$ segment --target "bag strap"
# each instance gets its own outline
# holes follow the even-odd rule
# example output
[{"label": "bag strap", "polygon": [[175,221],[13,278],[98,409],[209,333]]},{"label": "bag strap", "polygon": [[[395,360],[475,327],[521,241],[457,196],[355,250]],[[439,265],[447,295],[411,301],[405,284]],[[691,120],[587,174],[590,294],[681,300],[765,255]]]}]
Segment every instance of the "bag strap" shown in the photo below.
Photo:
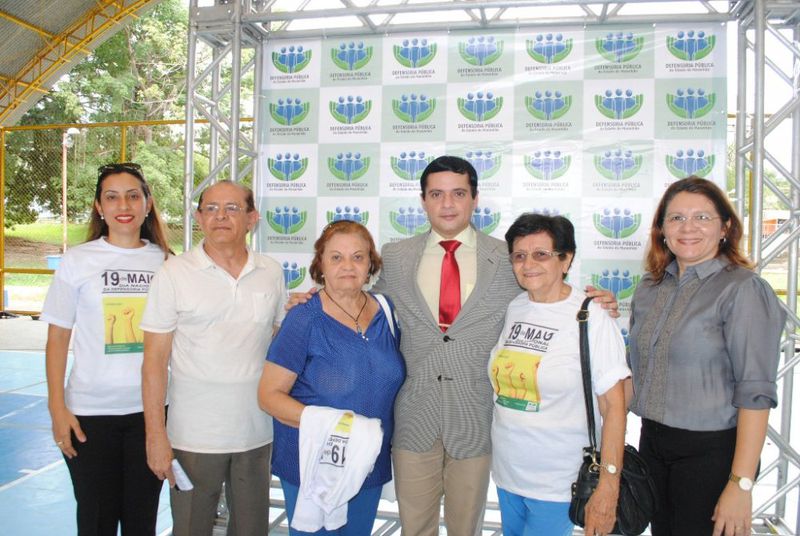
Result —
[{"label": "bag strap", "polygon": [[388,325],[393,338],[396,338],[395,331],[395,321],[394,312],[391,308],[387,300],[384,295],[377,293],[373,295],[380,305],[387,319]]},{"label": "bag strap", "polygon": [[582,379],[588,427],[589,443],[593,451],[597,451],[596,440],[596,431],[591,382],[590,354],[588,336],[588,321],[589,317],[588,306],[593,298],[587,297],[583,302],[577,316],[577,320],[579,324],[579,336],[580,358]]}]

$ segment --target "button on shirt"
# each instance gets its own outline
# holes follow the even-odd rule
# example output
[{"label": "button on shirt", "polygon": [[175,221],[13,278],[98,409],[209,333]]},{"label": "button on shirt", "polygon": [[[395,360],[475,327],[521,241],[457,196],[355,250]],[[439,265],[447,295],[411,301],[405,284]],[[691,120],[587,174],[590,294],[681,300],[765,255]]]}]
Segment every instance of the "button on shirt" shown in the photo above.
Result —
[{"label": "button on shirt", "polygon": [[632,306],[629,363],[633,375],[634,393],[631,409],[637,415],[669,426],[696,431],[724,430],[736,426],[738,408],[767,409],[777,406],[776,376],[779,357],[779,343],[786,316],[769,284],[751,271],[731,264],[725,258],[715,258],[687,268],[679,279],[677,262],[668,266],[663,281],[656,286],[648,273],[637,287]]},{"label": "button on shirt", "polygon": [[[432,230],[429,236],[419,265],[417,279],[420,289],[433,317],[438,323],[439,315],[440,279],[443,258],[445,251],[438,243],[446,238]],[[456,260],[459,266],[461,297],[461,304],[463,305],[474,288],[477,277],[477,245],[476,232],[472,225],[468,227],[452,239],[462,243],[455,253]]]}]

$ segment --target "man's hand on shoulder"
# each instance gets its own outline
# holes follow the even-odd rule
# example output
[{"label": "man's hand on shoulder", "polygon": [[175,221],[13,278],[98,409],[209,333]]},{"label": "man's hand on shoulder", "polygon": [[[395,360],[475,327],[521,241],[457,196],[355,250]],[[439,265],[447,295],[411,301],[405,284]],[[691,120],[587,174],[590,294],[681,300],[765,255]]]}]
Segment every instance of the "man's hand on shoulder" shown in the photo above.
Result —
[{"label": "man's hand on shoulder", "polygon": [[312,287],[309,291],[305,292],[293,292],[289,293],[289,298],[285,306],[285,310],[288,311],[295,306],[299,304],[303,304],[308,302],[317,291],[317,287]]},{"label": "man's hand on shoulder", "polygon": [[588,284],[585,289],[586,297],[592,297],[594,302],[598,303],[603,309],[607,310],[608,314],[613,318],[617,318],[621,316],[618,310],[619,306],[615,296],[611,291],[605,290],[600,290]]}]

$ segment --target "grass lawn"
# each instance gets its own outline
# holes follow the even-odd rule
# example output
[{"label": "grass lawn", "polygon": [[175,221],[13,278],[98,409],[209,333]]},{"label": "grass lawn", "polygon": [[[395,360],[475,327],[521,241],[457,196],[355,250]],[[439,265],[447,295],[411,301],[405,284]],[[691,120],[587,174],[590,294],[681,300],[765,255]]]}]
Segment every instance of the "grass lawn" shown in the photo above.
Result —
[{"label": "grass lawn", "polygon": [[[31,224],[17,225],[12,229],[5,229],[5,267],[10,268],[47,268],[46,259],[48,255],[59,254],[62,241],[62,225],[58,222],[40,222]],[[4,285],[47,287],[50,283],[53,276],[45,274],[6,274]],[[67,227],[67,242],[69,248],[78,245],[85,241],[88,228],[88,223],[70,223]],[[182,227],[168,227],[167,236],[171,249],[177,253],[183,252],[182,241]]]},{"label": "grass lawn", "polygon": [[786,292],[787,286],[787,273],[778,271],[768,270],[763,270],[760,275],[764,279],[771,285],[773,289],[779,292],[779,297],[785,302],[785,295],[780,295]]},{"label": "grass lawn", "polygon": [[[16,237],[35,242],[42,242],[47,244],[58,245],[62,245],[62,224],[56,222],[52,223],[38,223],[17,225],[10,229],[5,229],[5,236],[10,237]],[[71,246],[79,244],[85,240],[88,226],[88,224],[83,224],[69,223],[67,226],[67,245]]]},{"label": "grass lawn", "polygon": [[4,285],[7,287],[12,286],[35,287],[48,287],[52,281],[52,276],[40,274],[7,274]]},{"label": "grass lawn", "polygon": [[[5,229],[5,236],[21,238],[33,242],[41,242],[47,244],[60,246],[62,242],[62,223],[38,223],[17,225],[10,229]],[[69,223],[67,227],[67,247],[83,243],[86,239],[88,223]],[[167,226],[167,238],[173,251],[183,252],[183,242],[182,227]],[[194,239],[199,240],[201,234],[196,230]]]}]

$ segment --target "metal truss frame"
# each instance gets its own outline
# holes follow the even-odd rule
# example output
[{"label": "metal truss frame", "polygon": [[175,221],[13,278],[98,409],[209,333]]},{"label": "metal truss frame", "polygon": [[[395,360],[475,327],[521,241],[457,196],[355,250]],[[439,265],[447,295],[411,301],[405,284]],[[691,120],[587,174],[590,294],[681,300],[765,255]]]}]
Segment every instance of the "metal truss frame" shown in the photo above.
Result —
[{"label": "metal truss frame", "polygon": [[[798,254],[800,250],[800,0],[734,0],[727,2],[703,0],[632,0],[616,2],[583,0],[462,0],[415,3],[399,0],[391,4],[377,0],[331,0],[323,4],[314,0],[191,0],[186,118],[185,205],[185,246],[191,246],[193,201],[204,187],[222,179],[240,180],[248,176],[257,177],[258,98],[261,81],[261,44],[270,39],[323,37],[442,30],[681,22],[738,22],[739,37],[737,56],[739,71],[736,120],[736,203],[740,214],[749,214],[750,253],[760,271],[781,256],[789,256],[785,303],[790,317],[782,344],[783,359],[779,373],[783,404],[768,431],[768,440],[778,448],[778,458],[762,465],[761,477],[777,482],[775,493],[762,504],[754,504],[754,531],[775,534],[800,534],[800,452],[792,444],[793,375],[800,358],[800,319],[798,315]],[[767,71],[788,88],[789,99],[772,115],[765,114],[765,85],[770,79]],[[765,195],[780,202],[790,216],[767,237],[762,230]],[[791,149],[788,158],[773,150],[768,135],[787,122],[791,127]],[[208,147],[208,173],[200,181],[194,180],[198,146]],[[791,65],[778,65],[774,60],[776,47],[792,56]],[[253,90],[246,103],[242,100],[244,80]],[[253,112],[254,121],[242,129],[246,109]],[[198,131],[196,118],[208,120],[208,126]],[[787,511],[794,512],[794,519],[787,523]],[[260,186],[256,180],[253,185],[258,196]],[[243,59],[243,49],[253,52]],[[675,4],[686,9],[676,13]],[[789,499],[797,504],[787,509]],[[231,81],[223,83],[223,72]],[[408,14],[419,18],[411,23]]]},{"label": "metal truss frame", "polygon": [[28,109],[20,106],[36,92],[35,101],[49,88],[49,84],[71,66],[77,54],[87,55],[102,39],[110,31],[126,18],[135,15],[138,11],[152,2],[152,0],[98,0],[92,8],[60,34],[55,35],[5,12],[0,10],[0,17],[38,34],[46,39],[44,45],[14,77],[0,77],[0,124],[13,124]]},{"label": "metal truss frame", "polygon": [[[789,317],[782,347],[783,360],[778,375],[782,385],[782,405],[779,411],[780,419],[768,428],[768,440],[777,447],[778,457],[768,462],[762,457],[761,478],[775,478],[777,491],[761,505],[754,505],[754,516],[762,518],[774,534],[800,534],[800,493],[800,453],[792,441],[792,415],[795,366],[800,362],[800,319],[798,315],[798,256],[800,241],[800,1],[755,0],[738,15],[738,80],[736,126],[736,175],[737,209],[740,214],[749,214],[749,252],[759,271],[784,256],[788,263],[785,303]],[[789,215],[769,237],[764,235],[763,220],[765,196],[774,199]],[[765,88],[767,83],[781,85],[789,96],[785,102],[770,102],[776,111],[769,115],[765,113]],[[782,127],[791,131],[788,151],[782,149],[770,135]],[[796,501],[794,525],[788,526],[785,519],[789,497]],[[774,60],[784,55],[791,59],[785,65]],[[750,192],[749,200],[745,198],[744,192]]]},{"label": "metal truss frame", "polygon": [[[198,0],[191,0],[188,47],[184,185],[185,189],[184,210],[184,244],[188,249],[192,242],[192,227],[193,201],[206,186],[225,179],[239,181],[248,176],[257,176],[257,141],[255,137],[258,130],[257,100],[261,82],[261,44],[269,34],[258,25],[245,22],[245,16],[254,14],[257,3],[251,0],[217,1],[217,5],[198,8]],[[195,185],[195,160],[200,155],[196,151],[200,145],[208,147],[208,174]],[[251,102],[242,102],[242,80],[253,84]],[[243,129],[243,118],[248,115],[255,117],[249,129]],[[199,118],[208,121],[207,128],[198,129]],[[250,57],[243,56],[243,50],[251,51]]]}]

